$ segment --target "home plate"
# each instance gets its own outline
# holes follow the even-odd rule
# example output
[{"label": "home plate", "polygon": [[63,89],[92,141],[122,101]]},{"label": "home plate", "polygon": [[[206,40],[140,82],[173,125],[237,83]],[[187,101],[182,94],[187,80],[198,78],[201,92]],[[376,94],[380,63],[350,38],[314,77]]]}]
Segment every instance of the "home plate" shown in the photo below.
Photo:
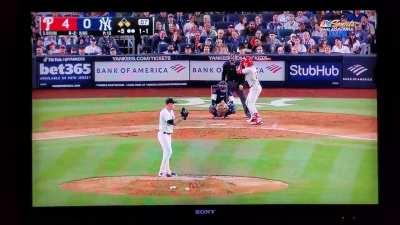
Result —
[{"label": "home plate", "polygon": [[224,123],[214,123],[209,125],[218,126],[222,126],[227,124]]}]

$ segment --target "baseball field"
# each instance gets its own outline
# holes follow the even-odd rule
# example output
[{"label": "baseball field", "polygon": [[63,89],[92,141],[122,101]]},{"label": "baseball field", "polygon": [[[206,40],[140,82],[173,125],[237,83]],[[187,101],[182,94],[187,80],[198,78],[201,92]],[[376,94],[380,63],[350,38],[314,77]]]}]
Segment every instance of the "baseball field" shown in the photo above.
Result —
[{"label": "baseball field", "polygon": [[[32,91],[32,188],[33,206],[86,206],[109,205],[174,205],[199,204],[378,204],[377,114],[376,89],[265,89],[256,105],[265,123],[260,126],[253,126],[246,123],[240,102],[236,101],[238,112],[226,119],[214,120],[208,112],[210,101],[210,92],[208,88],[188,89],[149,89],[37,90]],[[173,97],[177,100],[176,115],[182,106],[190,110],[189,118],[177,126],[173,134],[171,166],[180,176],[173,178],[156,178],[163,153],[156,137],[159,112],[164,105],[165,97]]]}]

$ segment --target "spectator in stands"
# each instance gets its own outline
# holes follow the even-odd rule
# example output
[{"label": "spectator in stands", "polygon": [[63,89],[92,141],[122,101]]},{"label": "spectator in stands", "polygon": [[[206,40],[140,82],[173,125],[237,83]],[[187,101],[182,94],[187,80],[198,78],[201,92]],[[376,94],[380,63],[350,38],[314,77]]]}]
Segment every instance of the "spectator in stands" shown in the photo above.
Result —
[{"label": "spectator in stands", "polygon": [[[252,48],[251,50],[250,45],[248,41],[246,39],[241,45],[243,45],[244,49],[243,50],[245,54],[249,54],[252,53]],[[239,45],[239,50],[240,48],[240,47]]]},{"label": "spectator in stands", "polygon": [[351,32],[348,39],[344,42],[344,45],[348,46],[351,52],[352,53],[356,54],[360,54],[361,50],[361,45],[359,41],[358,41],[356,36],[354,32]]},{"label": "spectator in stands", "polygon": [[211,50],[211,46],[209,45],[205,45],[203,49],[202,55],[203,54],[210,54]]},{"label": "spectator in stands", "polygon": [[174,44],[173,43],[169,43],[171,44],[168,44],[167,50],[162,53],[164,54],[179,54],[179,53],[176,49]]},{"label": "spectator in stands", "polygon": [[217,35],[218,36],[214,37],[213,42],[215,43],[216,40],[219,39],[223,40],[224,44],[226,40],[225,33],[224,29],[218,29],[217,31]]},{"label": "spectator in stands", "polygon": [[109,53],[109,55],[113,56],[117,55],[117,51],[115,47],[111,47]]},{"label": "spectator in stands", "polygon": [[67,55],[67,50],[65,45],[61,45],[59,49],[58,50],[57,56],[58,55]]},{"label": "spectator in stands", "polygon": [[318,53],[318,46],[317,45],[313,45],[308,48],[308,53],[310,54],[314,54]]},{"label": "spectator in stands", "polygon": [[189,44],[185,46],[185,51],[183,52],[187,55],[191,55],[192,53],[192,49],[191,44],[190,46]]},{"label": "spectator in stands", "polygon": [[189,18],[189,19],[184,26],[183,29],[184,34],[185,34],[191,30],[193,26],[196,26],[197,24],[196,20],[196,16],[195,15],[191,15]]},{"label": "spectator in stands", "polygon": [[320,27],[320,23],[318,22],[314,24],[314,31],[312,33],[313,38],[314,36],[322,38],[327,38],[327,34],[326,30],[324,30]]},{"label": "spectator in stands", "polygon": [[327,44],[324,48],[324,52],[322,53],[327,54],[331,54],[331,47],[328,45]]},{"label": "spectator in stands", "polygon": [[296,35],[297,34],[293,33],[289,35],[291,36],[290,37],[288,41],[287,42],[288,45],[293,46],[295,43],[295,39]]},{"label": "spectator in stands", "polygon": [[222,50],[223,46],[224,48],[224,43],[222,39],[216,39],[215,44],[215,46],[213,50],[213,53],[220,54],[221,54]]},{"label": "spectator in stands", "polygon": [[342,44],[342,42],[341,38],[337,37],[335,39],[335,44],[332,49],[332,52],[335,53],[351,53],[348,47]]},{"label": "spectator in stands", "polygon": [[212,24],[211,21],[211,16],[207,14],[206,13],[203,17],[202,24],[201,22],[200,26],[204,27],[206,23]]},{"label": "spectator in stands", "polygon": [[361,19],[361,26],[364,31],[368,32],[369,36],[370,40],[372,36],[375,35],[375,29],[373,24],[369,22],[368,18],[366,16],[362,16]]},{"label": "spectator in stands", "polygon": [[203,19],[203,14],[201,12],[197,11],[198,12],[194,12],[195,20],[196,21],[198,22],[196,23],[201,23],[199,22],[203,21],[204,17]]},{"label": "spectator in stands", "polygon": [[255,25],[257,30],[265,29],[266,26],[265,23],[264,23],[261,15],[257,15],[255,18]]},{"label": "spectator in stands", "polygon": [[176,46],[178,46],[182,43],[183,39],[181,35],[180,36],[180,32],[179,30],[175,30],[173,34],[172,35],[171,39],[172,43]]},{"label": "spectator in stands", "polygon": [[267,41],[266,40],[266,39],[263,35],[262,31],[261,30],[257,30],[255,33],[254,39],[255,38],[259,39],[263,42]]},{"label": "spectator in stands", "polygon": [[289,17],[292,16],[294,16],[288,11],[283,11],[283,13],[279,15],[277,19],[279,23],[283,24],[282,25],[288,22],[289,21]]},{"label": "spectator in stands", "polygon": [[303,11],[298,11],[297,13],[297,17],[295,19],[296,22],[301,23],[309,23],[310,21],[308,17],[304,15]]},{"label": "spectator in stands", "polygon": [[298,53],[306,53],[307,51],[307,49],[304,44],[301,43],[301,41],[300,37],[296,35],[294,38],[294,45],[292,46],[292,50],[293,48],[297,50]]},{"label": "spectator in stands", "polygon": [[271,31],[277,33],[278,33],[278,30],[282,28],[282,22],[281,24],[278,20],[278,15],[276,14],[274,14],[272,18],[272,21],[267,24],[267,28],[271,33]]},{"label": "spectator in stands", "polygon": [[236,24],[235,29],[239,34],[246,28],[247,21],[247,17],[243,15],[242,14],[239,18],[239,22],[240,23]]},{"label": "spectator in stands", "polygon": [[278,55],[279,54],[285,54],[285,51],[283,46],[279,46],[276,51]]},{"label": "spectator in stands", "polygon": [[244,44],[240,44],[239,48],[238,49],[239,54],[242,55],[246,54],[246,46],[245,48]]},{"label": "spectator in stands", "polygon": [[156,34],[160,32],[162,30],[164,30],[163,25],[160,21],[156,21],[155,23],[155,27],[154,32]]},{"label": "spectator in stands", "polygon": [[287,22],[284,24],[284,28],[286,29],[297,30],[299,29],[299,23],[294,20],[294,16],[293,14],[289,14]]},{"label": "spectator in stands", "polygon": [[174,26],[176,30],[177,29],[181,29],[180,28],[179,24],[177,24],[173,14],[168,14],[167,21],[166,27],[167,25],[167,27]]},{"label": "spectator in stands", "polygon": [[202,47],[201,36],[200,31],[196,31],[194,37],[193,36],[190,40],[190,43],[193,47],[194,45],[194,51],[197,53],[201,52]]},{"label": "spectator in stands", "polygon": [[305,34],[303,33],[307,31],[306,27],[304,23],[299,23],[299,29],[294,32],[300,37],[301,41],[302,40],[304,39],[303,35]]},{"label": "spectator in stands", "polygon": [[174,34],[176,30],[178,30],[174,24],[168,24],[167,29],[168,27],[167,36],[171,38],[173,34]]},{"label": "spectator in stands", "polygon": [[230,24],[228,27],[226,34],[226,38],[232,37],[232,33],[235,32],[235,29],[233,24]]},{"label": "spectator in stands", "polygon": [[163,30],[161,31],[160,31],[159,35],[155,35],[152,40],[152,46],[153,52],[160,53],[166,51],[168,44],[171,43],[171,39],[167,36],[165,31]]},{"label": "spectator in stands", "polygon": [[161,12],[160,12],[158,16],[157,15],[156,20],[161,22],[162,24],[166,24],[168,22],[167,13],[168,12],[163,11]]},{"label": "spectator in stands", "polygon": [[70,50],[70,54],[73,55],[78,55],[78,48],[76,46],[72,46]]},{"label": "spectator in stands", "polygon": [[292,46],[290,50],[292,51],[289,53],[294,54],[296,55],[299,54],[298,48],[297,48],[293,46]]},{"label": "spectator in stands", "polygon": [[199,39],[201,34],[197,27],[197,25],[193,25],[195,26],[192,26],[190,30],[186,33],[184,33],[185,37],[186,43],[190,43],[193,37],[194,38],[198,32]]},{"label": "spectator in stands", "polygon": [[257,38],[255,38],[251,40],[253,41],[249,43],[251,44],[250,45],[253,52],[257,50],[255,49],[259,46],[263,47],[263,44],[261,40]]},{"label": "spectator in stands", "polygon": [[50,43],[48,47],[49,47],[48,52],[47,50],[48,55],[52,55],[57,53],[56,46],[57,45],[53,42],[51,43]]},{"label": "spectator in stands", "polygon": [[101,49],[96,43],[96,39],[94,37],[90,39],[90,45],[88,46],[86,46],[85,50],[85,54],[90,55],[100,55],[102,54],[102,50]]},{"label": "spectator in stands", "polygon": [[315,45],[316,43],[314,39],[312,38],[311,37],[309,32],[308,31],[304,31],[306,32],[303,32],[303,37],[302,35],[303,39],[302,40],[304,44],[307,48],[311,48],[310,47]]},{"label": "spectator in stands", "polygon": [[325,47],[328,46],[329,46],[328,41],[325,39],[321,39],[321,41],[318,48],[319,48],[319,52],[322,53],[326,52],[325,51]]},{"label": "spectator in stands", "polygon": [[264,50],[262,46],[257,46],[256,49],[255,53],[258,54],[264,54]]},{"label": "spectator in stands", "polygon": [[256,26],[254,21],[250,21],[248,24],[248,26],[243,30],[242,31],[241,35],[245,37],[251,37],[255,36],[255,34],[257,30],[256,31]]},{"label": "spectator in stands", "polygon": [[176,12],[176,17],[175,15],[176,21],[176,23],[179,25],[180,29],[183,28],[183,27],[186,22],[186,18],[183,14],[183,12]]},{"label": "spectator in stands", "polygon": [[85,47],[79,47],[78,51],[78,55],[82,55],[81,56],[85,55]]},{"label": "spectator in stands", "polygon": [[44,52],[44,48],[40,47],[36,47],[36,56],[46,56],[46,54]]},{"label": "spectator in stands", "polygon": [[212,23],[205,23],[204,26],[204,30],[202,32],[201,36],[209,38],[213,38],[212,39],[217,36],[217,32],[216,31],[212,29],[211,24]]},{"label": "spectator in stands", "polygon": [[374,25],[375,29],[377,25],[376,12],[375,10],[366,10],[366,15],[368,19],[369,22]]},{"label": "spectator in stands", "polygon": [[354,10],[354,13],[349,15],[348,18],[349,21],[354,21],[359,22],[361,21],[361,17],[364,16],[363,12],[362,14],[360,10]]},{"label": "spectator in stands", "polygon": [[269,35],[269,36],[266,43],[266,48],[267,52],[271,53],[275,53],[275,52],[277,48],[277,47],[281,45],[281,42],[276,38],[276,34],[275,32],[271,32]]},{"label": "spectator in stands", "polygon": [[233,31],[232,34],[232,38],[228,38],[227,42],[231,52],[237,52],[239,48],[240,42],[240,37],[237,31]]},{"label": "spectator in stands", "polygon": [[118,45],[116,41],[112,36],[105,34],[103,36],[99,38],[98,43],[98,45],[104,53],[109,52],[111,47],[117,47]]}]

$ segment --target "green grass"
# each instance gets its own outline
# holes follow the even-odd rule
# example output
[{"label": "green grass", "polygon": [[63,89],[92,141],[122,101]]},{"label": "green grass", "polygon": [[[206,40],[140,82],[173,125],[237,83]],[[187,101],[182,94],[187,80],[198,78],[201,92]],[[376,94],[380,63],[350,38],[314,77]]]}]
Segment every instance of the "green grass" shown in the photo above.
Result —
[{"label": "green grass", "polygon": [[[42,126],[44,122],[51,120],[70,116],[74,116],[92,114],[123,112],[146,111],[150,111],[159,110],[163,104],[164,98],[155,98],[102,98],[80,99],[61,99],[39,100],[33,100],[32,113],[33,131],[46,131]],[[283,107],[274,107],[265,104],[280,98],[262,98],[257,102],[262,103],[258,109],[263,110],[303,111],[322,112],[341,113],[370,116],[376,116],[376,110],[377,108],[375,99],[359,99],[315,98],[303,98],[304,100],[289,102],[294,105]],[[201,107],[193,106],[188,106],[189,109],[198,109]],[[238,106],[238,110],[242,110],[241,106]],[[206,106],[200,108],[208,110]],[[186,103],[182,99],[181,103]]]},{"label": "green grass", "polygon": [[[157,173],[161,157],[161,149],[155,139],[140,139],[103,136],[105,137],[93,137],[33,142],[33,206],[78,205],[119,205],[144,204],[286,204],[377,203],[377,154],[375,141],[361,141],[334,139],[291,140],[282,139],[278,140],[196,140],[186,141],[174,140],[173,145],[173,155],[171,163],[178,173],[198,175],[210,174],[223,175],[254,176],[282,180],[289,184],[289,189],[278,192],[247,195],[239,195],[231,197],[219,197],[200,199],[193,199],[189,197],[149,197],[113,196],[85,193],[75,193],[59,189],[59,184],[73,180],[96,176],[141,175],[152,175]],[[253,143],[256,148],[243,148]]]}]

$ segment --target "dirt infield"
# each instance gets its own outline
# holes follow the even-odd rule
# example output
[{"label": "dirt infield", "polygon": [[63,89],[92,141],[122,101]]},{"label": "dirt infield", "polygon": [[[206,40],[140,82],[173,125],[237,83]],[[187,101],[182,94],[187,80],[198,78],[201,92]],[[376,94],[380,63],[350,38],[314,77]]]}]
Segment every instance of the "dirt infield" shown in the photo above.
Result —
[{"label": "dirt infield", "polygon": [[[263,111],[264,124],[259,126],[249,125],[243,117],[243,113],[239,112],[226,119],[212,119],[211,115],[206,111],[191,111],[188,120],[184,121],[175,128],[174,139],[220,139],[227,138],[236,139],[259,138],[305,138],[319,136],[327,136],[354,139],[376,140],[377,136],[377,121],[375,117],[345,114],[310,112],[268,111]],[[69,117],[54,120],[44,123],[45,132],[33,133],[33,140],[40,140],[98,135],[117,135],[125,137],[135,136],[149,138],[155,138],[158,127],[158,118],[159,112],[139,112],[99,114]]]},{"label": "dirt infield", "polygon": [[[168,96],[181,97],[205,97],[210,95],[210,88],[133,88],[131,89],[37,89],[32,91],[32,99],[39,99],[62,98],[84,98],[117,97],[164,97]],[[340,89],[338,88],[326,89],[294,88],[265,88],[260,97],[320,97],[343,98],[376,98],[376,89]]]},{"label": "dirt infield", "polygon": [[272,192],[282,190],[288,188],[288,184],[280,181],[276,181],[253,177],[218,176],[182,176],[166,178],[150,176],[123,176],[121,177],[107,177],[91,178],[68,182],[60,185],[60,189],[76,192],[85,192],[118,195],[145,196],[182,196],[203,197],[224,196],[236,194],[250,194],[264,192]]}]

